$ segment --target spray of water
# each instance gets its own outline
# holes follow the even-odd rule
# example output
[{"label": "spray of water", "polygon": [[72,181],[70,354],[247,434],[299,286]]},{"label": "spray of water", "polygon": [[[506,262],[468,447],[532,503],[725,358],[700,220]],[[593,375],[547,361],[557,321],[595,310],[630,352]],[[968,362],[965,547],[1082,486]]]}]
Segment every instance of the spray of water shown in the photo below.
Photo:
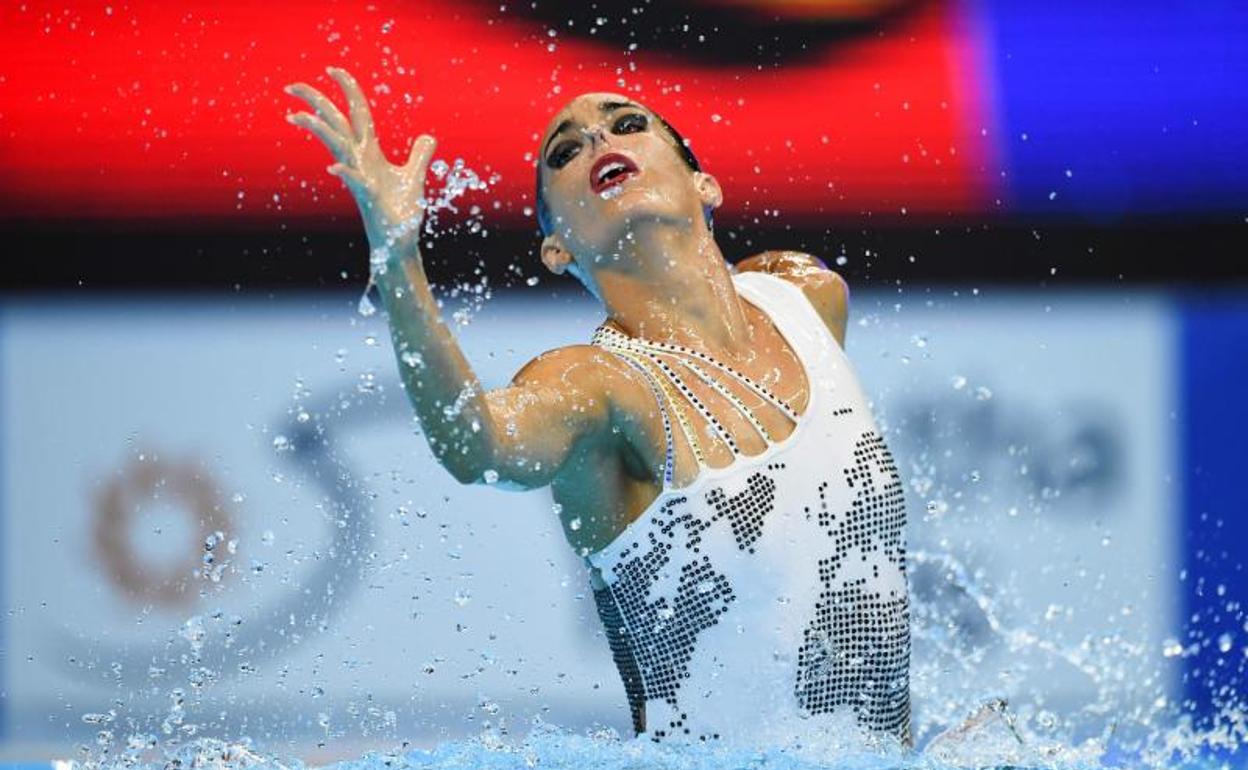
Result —
[{"label": "spray of water", "polygon": [[[455,202],[470,192],[485,192],[497,181],[497,176],[484,178],[467,166],[461,157],[450,163],[439,158],[430,163],[430,170],[442,186],[431,199],[427,196],[418,202],[419,213],[397,225],[387,232],[385,243],[369,250],[370,277],[358,304],[358,314],[370,318],[377,309],[369,297],[378,276],[384,274],[396,244],[408,242],[408,236],[420,229],[426,234],[432,235],[439,231],[445,213],[456,214],[462,213]],[[479,206],[474,205],[469,209],[467,217],[460,226],[470,233],[485,237],[488,232],[484,226],[482,212]]]}]

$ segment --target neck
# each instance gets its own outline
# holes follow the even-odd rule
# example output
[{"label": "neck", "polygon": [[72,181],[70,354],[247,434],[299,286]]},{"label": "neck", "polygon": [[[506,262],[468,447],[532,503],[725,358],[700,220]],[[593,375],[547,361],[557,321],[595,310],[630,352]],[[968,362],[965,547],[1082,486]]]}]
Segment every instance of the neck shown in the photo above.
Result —
[{"label": "neck", "polygon": [[636,227],[618,243],[619,269],[615,265],[595,271],[594,276],[612,324],[630,336],[692,347],[708,353],[735,354],[749,347],[752,335],[740,299],[736,292],[728,266],[712,236],[704,227],[684,232],[668,226]]}]

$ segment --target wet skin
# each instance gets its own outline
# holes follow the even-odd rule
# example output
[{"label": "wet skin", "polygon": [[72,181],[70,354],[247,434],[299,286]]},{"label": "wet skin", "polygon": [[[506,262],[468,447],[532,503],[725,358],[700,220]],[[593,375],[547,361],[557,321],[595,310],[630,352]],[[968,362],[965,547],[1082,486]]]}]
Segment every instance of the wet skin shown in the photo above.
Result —
[{"label": "wet skin", "polygon": [[[349,121],[325,95],[304,83],[286,88],[313,108],[287,118],[320,138],[337,160],[328,170],[343,180],[358,204],[372,248],[386,247],[384,273],[377,276],[405,389],[437,459],[462,483],[495,483],[514,490],[551,486],[569,541],[580,555],[602,549],[661,493],[666,436],[653,394],[643,377],[617,357],[591,345],[574,345],[547,351],[526,364],[506,387],[485,391],[443,320],[428,285],[414,236],[386,237],[400,222],[420,217],[418,202],[435,143],[428,134],[415,140],[407,164],[392,165],[378,148],[366,99],[358,84],[343,69],[329,69],[350,104]],[[723,195],[714,176],[691,170],[680,157],[673,138],[645,107],[620,94],[596,93],[579,96],[553,116],[539,143],[542,185],[555,225],[542,244],[541,261],[556,274],[572,268],[602,298],[607,324],[629,335],[701,349],[765,386],[801,414],[811,388],[790,346],[760,310],[738,296],[732,283],[732,271],[760,270],[776,274],[800,287],[838,341],[844,342],[848,292],[843,280],[814,257],[796,252],[765,252],[729,267],[714,241],[702,211],[719,205]],[[717,417],[747,456],[767,448],[745,419],[708,386],[692,377],[689,386]],[[794,425],[778,410],[734,382],[724,381],[779,442]],[[699,415],[690,412],[710,467],[731,463],[732,454]],[[688,484],[697,474],[697,462],[680,431],[675,431],[675,488]],[[628,170],[605,181],[594,165],[614,154]]]}]

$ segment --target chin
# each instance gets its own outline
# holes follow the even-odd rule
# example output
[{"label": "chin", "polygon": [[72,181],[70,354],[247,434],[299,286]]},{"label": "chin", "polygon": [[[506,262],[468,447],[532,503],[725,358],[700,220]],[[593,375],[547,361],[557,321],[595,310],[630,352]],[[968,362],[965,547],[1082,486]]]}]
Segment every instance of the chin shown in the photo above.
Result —
[{"label": "chin", "polygon": [[656,191],[642,188],[621,190],[614,198],[596,201],[599,205],[594,207],[595,217],[593,228],[604,235],[603,241],[613,243],[631,231],[640,227],[655,226],[686,227],[693,221],[687,213],[687,207]]}]

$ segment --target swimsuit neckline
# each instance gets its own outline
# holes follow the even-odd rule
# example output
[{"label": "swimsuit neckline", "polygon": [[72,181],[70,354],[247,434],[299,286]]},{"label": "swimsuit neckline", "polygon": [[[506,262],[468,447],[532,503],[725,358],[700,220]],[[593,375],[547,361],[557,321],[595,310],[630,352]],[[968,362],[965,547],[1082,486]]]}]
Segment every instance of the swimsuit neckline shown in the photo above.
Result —
[{"label": "swimsuit neckline", "polygon": [[[583,556],[592,567],[594,560],[600,560],[609,552],[616,550],[625,539],[655,510],[672,497],[687,496],[698,491],[710,481],[740,470],[744,465],[760,465],[776,454],[791,446],[808,427],[815,417],[815,404],[819,394],[810,365],[793,338],[759,298],[762,292],[755,287],[750,287],[748,281],[743,284],[737,282],[742,275],[766,275],[759,273],[741,273],[733,276],[734,282],[742,299],[760,310],[769,320],[796,356],[806,379],[808,394],[807,401],[792,430],[786,437],[778,441],[769,441],[766,449],[755,455],[738,455],[728,464],[721,467],[701,466],[693,478],[687,483],[678,487],[672,485],[665,480],[660,490],[649,504],[613,538],[604,547]],[[773,276],[768,276],[778,281],[784,280]],[[746,292],[739,291],[744,284]]]}]

